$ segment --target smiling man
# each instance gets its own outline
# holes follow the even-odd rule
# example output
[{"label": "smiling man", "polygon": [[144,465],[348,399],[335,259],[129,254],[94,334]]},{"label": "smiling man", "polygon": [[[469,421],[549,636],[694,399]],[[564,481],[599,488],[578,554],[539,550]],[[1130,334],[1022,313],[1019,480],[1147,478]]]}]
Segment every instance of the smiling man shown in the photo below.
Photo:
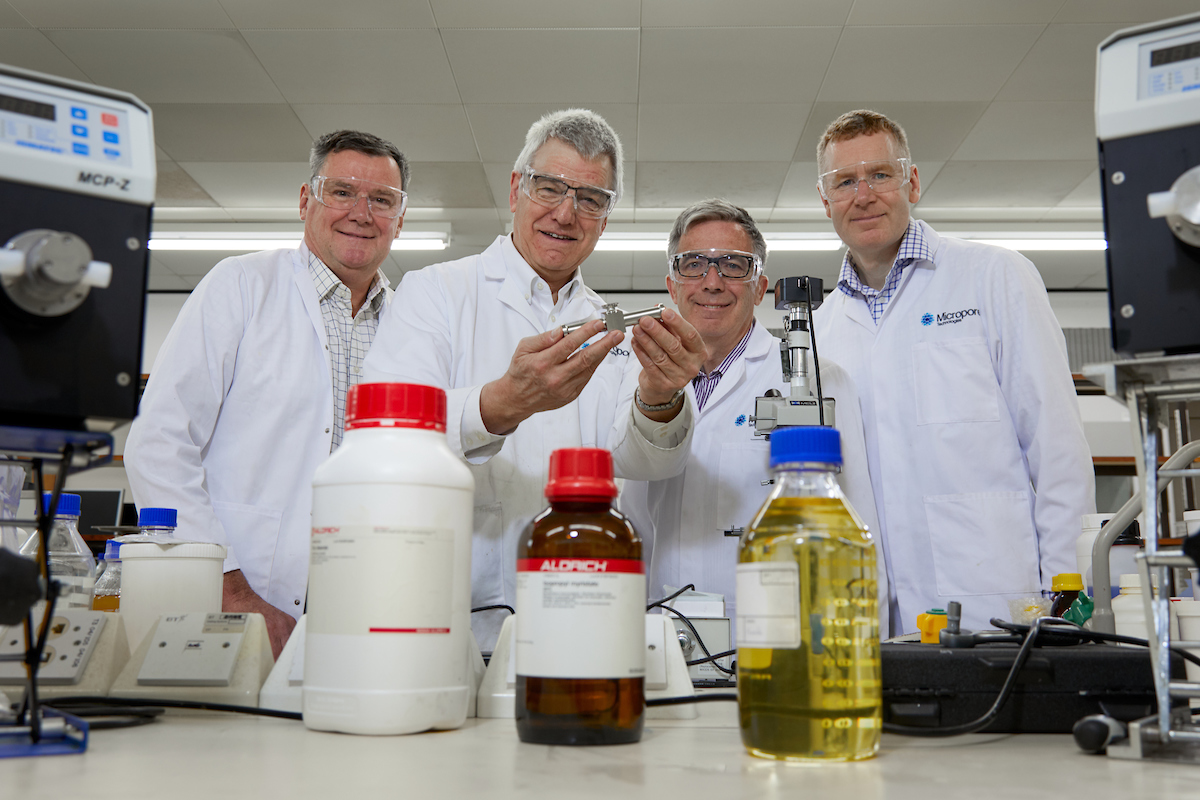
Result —
[{"label": "smiling man", "polygon": [[158,355],[126,445],[124,462],[137,506],[177,508],[180,538],[226,545],[223,611],[263,613],[276,656],[303,610],[307,584],[312,472],[342,442],[346,389],[360,381],[361,366],[390,298],[389,282],[380,269],[402,224],[410,170],[404,155],[392,144],[368,133],[341,131],[320,137],[311,150],[311,178],[300,190],[299,207],[305,235],[300,248],[260,252],[222,260],[202,279],[183,306]]},{"label": "smiling man", "polygon": [[[665,588],[694,584],[699,591],[725,595],[727,618],[735,619],[735,572],[740,532],[747,526],[770,493],[769,442],[756,434],[750,419],[757,398],[771,388],[788,395],[779,360],[780,340],[755,321],[754,309],[762,300],[769,281],[764,273],[767,251],[765,240],[751,216],[743,209],[719,198],[692,204],[677,217],[668,241],[666,286],[681,315],[701,334],[709,356],[686,390],[697,409],[697,421],[686,469],[679,475],[650,482],[627,481],[620,505],[647,541],[648,584],[653,598]],[[850,502],[872,532],[877,530],[875,502],[867,469],[861,418],[856,393],[844,370],[824,357],[820,364],[825,396],[836,398],[836,423],[841,432],[845,467],[840,482]],[[886,620],[886,593],[880,584],[881,617]]]},{"label": "smiling man", "polygon": [[1094,511],[1094,477],[1062,334],[1035,266],[1013,251],[938,235],[927,223],[912,219],[910,207],[920,199],[921,183],[902,127],[881,114],[863,110],[844,114],[830,125],[818,144],[818,190],[828,216],[847,249],[836,290],[813,316],[821,352],[846,367],[859,390],[892,601],[892,632],[914,632],[918,614],[956,599],[962,602],[964,627],[987,628],[991,617],[1010,618],[1007,599],[1041,595],[1055,574],[1075,571],[1074,543],[1080,532],[1080,515]]},{"label": "smiling man", "polygon": [[[471,466],[476,484],[472,565],[473,606],[514,604],[517,542],[533,515],[546,506],[543,494],[550,453],[559,448],[584,446],[611,449],[617,476],[636,479],[667,477],[684,468],[693,413],[683,390],[704,360],[704,345],[693,327],[669,309],[660,320],[644,318],[633,327],[631,344],[620,331],[606,332],[597,315],[604,301],[584,284],[580,266],[592,252],[622,191],[622,150],[618,137],[605,120],[590,111],[575,109],[548,114],[531,127],[511,175],[509,202],[513,217],[512,236],[501,236],[481,254],[406,274],[391,312],[366,363],[367,379],[425,383],[448,390],[448,441]],[[473,626],[482,649],[492,649],[502,616],[477,613]],[[588,318],[596,320],[564,337],[561,326]]]}]

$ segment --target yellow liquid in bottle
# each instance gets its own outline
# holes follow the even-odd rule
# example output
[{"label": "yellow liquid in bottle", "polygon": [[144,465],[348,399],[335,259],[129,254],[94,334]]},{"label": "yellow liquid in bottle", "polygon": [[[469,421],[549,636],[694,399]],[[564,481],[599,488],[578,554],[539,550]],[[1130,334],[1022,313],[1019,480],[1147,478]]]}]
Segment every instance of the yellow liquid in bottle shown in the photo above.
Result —
[{"label": "yellow liquid in bottle", "polygon": [[738,703],[742,740],[748,751],[755,756],[785,760],[843,761],[870,758],[878,751],[881,728],[881,673],[875,552],[872,543],[841,499],[821,497],[777,497],[761,512],[742,541],[739,562],[794,561],[799,565],[801,647],[797,649],[738,648]]},{"label": "yellow liquid in bottle", "polygon": [[104,596],[95,596],[93,599],[92,610],[107,611],[118,611],[120,599],[118,595],[108,595]]}]

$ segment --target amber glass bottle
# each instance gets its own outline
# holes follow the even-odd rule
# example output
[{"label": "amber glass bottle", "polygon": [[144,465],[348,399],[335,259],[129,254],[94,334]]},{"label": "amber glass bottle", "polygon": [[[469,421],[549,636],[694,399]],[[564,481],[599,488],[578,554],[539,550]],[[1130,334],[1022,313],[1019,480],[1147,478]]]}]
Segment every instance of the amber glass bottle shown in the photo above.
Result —
[{"label": "amber glass bottle", "polygon": [[591,448],[572,448],[552,452],[546,494],[551,506],[533,519],[519,545],[517,567],[516,624],[516,720],[519,737],[523,742],[566,745],[637,743],[641,738],[644,714],[645,580],[641,540],[627,519],[611,506],[617,494],[609,451]]}]

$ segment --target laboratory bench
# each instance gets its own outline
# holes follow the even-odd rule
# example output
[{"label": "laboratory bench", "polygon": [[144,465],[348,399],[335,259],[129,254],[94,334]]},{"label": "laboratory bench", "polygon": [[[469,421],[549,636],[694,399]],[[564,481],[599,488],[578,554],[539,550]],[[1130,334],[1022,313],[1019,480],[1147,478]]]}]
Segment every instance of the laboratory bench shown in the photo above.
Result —
[{"label": "laboratory bench", "polygon": [[310,732],[298,721],[194,711],[170,711],[157,722],[137,728],[93,731],[86,754],[0,760],[0,798],[44,798],[214,800],[272,797],[294,800],[346,798],[576,798],[718,800],[729,798],[836,798],[850,800],[947,800],[954,798],[1136,798],[1193,796],[1200,776],[1200,766],[1119,760],[1081,753],[1069,735],[971,735],[945,739],[915,739],[885,734],[878,757],[858,763],[806,765],[774,762],[746,755],[740,742],[734,702],[700,704],[696,720],[648,720],[641,743],[602,747],[552,747],[520,743],[512,720],[470,719],[459,730],[404,736],[376,737]]}]

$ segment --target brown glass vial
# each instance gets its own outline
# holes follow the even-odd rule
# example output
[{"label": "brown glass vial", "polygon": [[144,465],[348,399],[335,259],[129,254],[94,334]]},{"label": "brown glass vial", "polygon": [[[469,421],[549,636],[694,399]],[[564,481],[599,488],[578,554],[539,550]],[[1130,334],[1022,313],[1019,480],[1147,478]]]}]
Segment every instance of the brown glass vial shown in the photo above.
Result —
[{"label": "brown glass vial", "polygon": [[561,745],[631,744],[641,739],[644,718],[645,584],[642,543],[629,521],[611,506],[617,494],[610,452],[594,448],[571,448],[552,452],[546,494],[551,506],[533,519],[518,547],[516,610],[516,725],[522,742]]}]

